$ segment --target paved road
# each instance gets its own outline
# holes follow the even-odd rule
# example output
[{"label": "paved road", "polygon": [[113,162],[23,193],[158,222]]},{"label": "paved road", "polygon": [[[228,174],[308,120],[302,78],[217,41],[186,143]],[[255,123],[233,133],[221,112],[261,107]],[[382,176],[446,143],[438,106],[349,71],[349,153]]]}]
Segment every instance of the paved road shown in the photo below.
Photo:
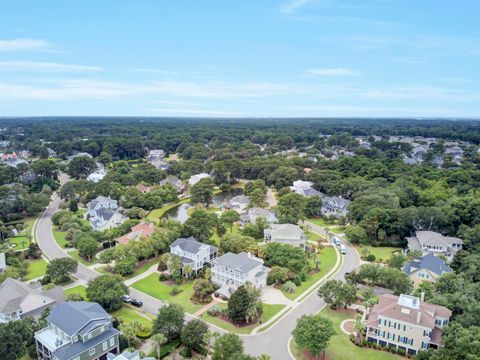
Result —
[{"label": "paved road", "polygon": [[[290,311],[287,315],[282,318],[270,328],[264,332],[253,336],[244,336],[243,338],[246,352],[252,355],[259,355],[263,353],[270,355],[272,359],[279,360],[291,360],[288,350],[288,342],[291,336],[291,332],[295,327],[297,319],[303,315],[314,314],[321,310],[325,303],[322,299],[317,296],[316,291],[314,291],[297,307]],[[346,242],[343,242],[347,248],[347,253],[344,257],[343,263],[339,270],[332,278],[343,280],[345,273],[351,271],[359,266],[359,258],[357,253],[353,247]]]},{"label": "paved road", "polygon": [[[291,360],[288,350],[288,343],[298,318],[305,314],[313,314],[319,311],[326,303],[316,295],[316,291],[314,291],[294,309],[290,310],[288,314],[279,320],[266,331],[259,334],[242,336],[244,343],[246,352],[252,355],[259,355],[263,353],[270,355],[272,359],[279,360]],[[40,248],[49,259],[69,256],[56,242],[51,231],[52,226],[51,217],[54,213],[58,211],[61,201],[58,196],[54,196],[53,200],[45,212],[39,219],[37,229],[37,238]],[[338,279],[343,279],[346,272],[354,269],[359,266],[359,258],[357,252],[348,243],[344,242],[347,247],[347,254],[343,255],[344,259],[342,266],[333,278]],[[158,308],[162,306],[162,302],[150,296],[130,288],[130,292],[131,296],[139,299],[144,303],[142,310],[157,315]],[[80,280],[86,282],[100,275],[99,273],[79,263],[77,274],[74,275]],[[323,229],[311,223],[308,223],[312,230],[323,234]],[[187,320],[191,319],[191,316],[186,316]],[[216,331],[223,332],[219,329],[213,329]]]}]

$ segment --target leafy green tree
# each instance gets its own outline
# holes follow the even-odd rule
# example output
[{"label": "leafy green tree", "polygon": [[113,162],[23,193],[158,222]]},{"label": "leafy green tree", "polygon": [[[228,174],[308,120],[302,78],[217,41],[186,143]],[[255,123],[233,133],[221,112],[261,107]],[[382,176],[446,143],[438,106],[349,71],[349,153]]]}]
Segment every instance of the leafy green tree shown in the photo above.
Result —
[{"label": "leafy green tree", "polygon": [[78,267],[78,262],[74,259],[67,257],[62,258],[58,258],[51,260],[48,264],[46,269],[46,273],[54,283],[59,284],[67,282],[70,278],[69,275],[76,272]]},{"label": "leafy green tree", "polygon": [[71,198],[68,204],[70,212],[77,212],[78,210],[78,202],[75,198]]},{"label": "leafy green tree", "polygon": [[328,318],[318,315],[310,316],[304,315],[299,319],[297,320],[297,324],[292,333],[294,340],[300,347],[308,350],[315,358],[319,358],[319,355],[324,353],[329,343],[331,337],[336,334],[333,324]]},{"label": "leafy green tree", "polygon": [[93,237],[86,235],[87,236],[83,236],[76,241],[76,246],[79,252],[79,256],[86,258],[89,262],[91,261],[93,256],[97,253],[99,245],[98,243]]},{"label": "leafy green tree", "polygon": [[239,221],[240,217],[237,211],[233,210],[226,210],[221,214],[220,219],[221,222],[226,224],[230,227],[230,231],[232,234],[233,230],[233,225],[234,223]]},{"label": "leafy green tree", "polygon": [[308,254],[300,248],[288,244],[272,243],[268,243],[264,248],[264,258],[266,265],[270,267],[275,266],[285,267],[297,274],[303,273],[307,271],[309,262],[308,259]]},{"label": "leafy green tree", "polygon": [[331,308],[335,309],[339,307],[345,307],[355,301],[356,297],[356,287],[352,285],[346,284],[339,280],[328,280],[325,284],[320,287],[318,291],[318,295],[323,298],[326,303],[330,305]]},{"label": "leafy green tree", "polygon": [[123,306],[123,296],[128,294],[128,289],[124,284],[121,277],[117,275],[102,275],[89,281],[86,291],[87,298],[92,302],[98,302],[106,311],[111,312],[118,310]]},{"label": "leafy green tree", "polygon": [[218,220],[215,214],[212,214],[204,210],[195,210],[191,215],[184,223],[182,229],[182,236],[187,237],[191,236],[195,237],[198,241],[203,242],[207,242],[212,235],[212,230],[216,225]]},{"label": "leafy green tree", "polygon": [[306,198],[304,201],[304,207],[303,212],[306,217],[312,217],[318,215],[321,209],[322,205],[322,201],[320,197],[318,196],[313,196]]},{"label": "leafy green tree", "polygon": [[301,220],[305,218],[304,210],[305,206],[305,198],[301,195],[293,192],[282,196],[278,202],[277,209],[277,216],[280,223],[288,223],[297,224]]},{"label": "leafy green tree", "polygon": [[230,297],[228,301],[228,315],[231,320],[235,323],[240,323],[245,321],[247,316],[247,312],[249,308],[250,304],[250,297],[248,292],[245,286],[240,286]]},{"label": "leafy green tree", "polygon": [[400,270],[401,269],[402,269],[405,264],[407,259],[406,258],[403,254],[392,254],[389,260],[388,266],[392,268]]},{"label": "leafy green tree", "polygon": [[186,323],[182,330],[181,335],[181,340],[182,344],[192,351],[199,352],[203,350],[206,344],[205,341],[205,337],[208,332],[208,325],[203,321],[198,319],[194,319]]},{"label": "leafy green tree", "polygon": [[251,246],[256,244],[256,242],[253,238],[236,234],[228,234],[222,238],[221,237],[219,248],[224,253],[232,252],[238,254],[238,253],[247,251]]},{"label": "leafy green tree", "polygon": [[249,195],[249,202],[248,207],[251,208],[256,207],[263,208],[267,207],[268,204],[266,200],[266,192],[263,192],[263,190],[259,188],[255,188]]},{"label": "leafy green tree", "polygon": [[161,333],[165,335],[169,341],[180,338],[181,334],[184,324],[184,310],[180,305],[176,304],[170,304],[167,306],[161,307],[158,312],[157,317],[154,322],[153,329],[152,331],[154,334]]},{"label": "leafy green tree", "polygon": [[210,205],[213,199],[213,194],[215,185],[212,179],[208,178],[204,178],[199,181],[194,185],[190,188],[191,200],[191,204],[196,204],[200,203],[206,206]]},{"label": "leafy green tree", "polygon": [[205,302],[209,300],[210,299],[210,295],[214,292],[214,290],[213,286],[209,280],[201,278],[200,278],[195,281],[195,282],[193,286],[194,293],[194,297],[197,301],[201,302]]},{"label": "leafy green tree", "polygon": [[68,170],[67,171],[70,176],[76,179],[85,179],[92,173],[97,169],[97,165],[93,159],[89,157],[85,156],[79,156],[71,160],[68,166]]},{"label": "leafy green tree", "polygon": [[131,256],[121,259],[115,261],[114,269],[115,273],[119,274],[123,276],[133,273],[137,264],[137,259]]},{"label": "leafy green tree", "polygon": [[243,343],[241,339],[238,335],[231,333],[227,333],[222,335],[217,338],[213,347],[213,351],[212,360],[229,360],[234,359],[242,355],[244,350]]},{"label": "leafy green tree", "polygon": [[33,341],[34,331],[36,330],[32,321],[27,319],[23,320],[19,320],[6,323],[0,323],[0,358],[3,360],[15,360],[19,359],[27,353],[27,348]]},{"label": "leafy green tree", "polygon": [[345,234],[349,241],[356,244],[363,244],[368,242],[368,237],[365,231],[361,226],[355,225],[351,225],[346,227]]}]

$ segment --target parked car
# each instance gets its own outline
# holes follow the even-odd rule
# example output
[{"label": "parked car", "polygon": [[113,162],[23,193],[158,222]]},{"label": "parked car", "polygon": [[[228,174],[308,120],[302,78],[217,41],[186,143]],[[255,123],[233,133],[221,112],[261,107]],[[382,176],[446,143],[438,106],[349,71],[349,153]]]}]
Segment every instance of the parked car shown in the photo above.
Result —
[{"label": "parked car", "polygon": [[132,306],[141,307],[143,304],[143,302],[137,299],[132,299],[130,302],[130,304],[134,305]]},{"label": "parked car", "polygon": [[124,295],[123,297],[123,301],[127,303],[129,303],[133,300],[132,299],[129,295]]}]

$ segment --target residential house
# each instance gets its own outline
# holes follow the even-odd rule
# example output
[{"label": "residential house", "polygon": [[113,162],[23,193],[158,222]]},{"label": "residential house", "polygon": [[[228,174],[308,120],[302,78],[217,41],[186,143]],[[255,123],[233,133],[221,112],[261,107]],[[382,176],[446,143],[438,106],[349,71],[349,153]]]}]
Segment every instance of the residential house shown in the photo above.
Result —
[{"label": "residential house", "polygon": [[14,152],[10,153],[7,153],[2,155],[2,160],[7,166],[16,167],[21,164],[27,164],[28,162],[24,159],[23,159]]},{"label": "residential house", "polygon": [[218,248],[214,246],[205,244],[198,242],[194,237],[187,238],[177,238],[170,246],[170,253],[179,256],[181,260],[182,266],[191,265],[192,270],[196,272],[204,267],[207,263],[211,263],[217,256]]},{"label": "residential house", "polygon": [[117,227],[129,219],[126,216],[117,211],[106,208],[101,208],[96,211],[94,216],[89,216],[89,221],[94,230],[98,231],[102,231]]},{"label": "residential house", "polygon": [[277,218],[276,218],[275,214],[265,209],[257,207],[252,208],[248,209],[248,211],[240,215],[240,225],[242,226],[249,223],[255,223],[257,219],[258,218],[262,217],[266,219],[267,223],[273,223],[277,222]]},{"label": "residential house", "polygon": [[440,276],[445,273],[449,273],[453,271],[442,258],[436,256],[432,254],[428,254],[421,258],[415,258],[411,261],[407,262],[403,268],[403,272],[407,274],[412,282],[412,283],[416,288],[422,281],[436,282]]},{"label": "residential house", "polygon": [[59,287],[44,291],[34,288],[23,282],[11,278],[7,278],[0,285],[0,323],[23,319],[29,317],[38,317],[46,309],[56,304],[65,300],[63,289]]},{"label": "residential house", "polygon": [[197,183],[201,180],[206,178],[210,178],[211,177],[209,174],[205,173],[201,173],[199,174],[198,174],[191,176],[189,180],[188,179],[188,184],[191,186],[195,185]]},{"label": "residential house", "polygon": [[175,187],[177,188],[177,189],[180,193],[185,191],[186,189],[186,187],[184,183],[178,178],[174,176],[168,176],[168,177],[161,181],[159,182],[160,186],[164,186],[168,184],[170,184]]},{"label": "residential house", "polygon": [[139,352],[137,351],[131,352],[127,350],[124,350],[121,354],[117,355],[111,353],[107,354],[106,360],[156,360],[155,358],[151,357],[141,357]]},{"label": "residential house", "polygon": [[429,254],[446,256],[448,259],[452,259],[455,253],[462,248],[464,243],[460,238],[444,236],[442,234],[431,231],[417,231],[414,237],[407,237],[407,247],[406,252],[417,250],[421,251],[423,256]]},{"label": "residential house", "polygon": [[232,197],[229,201],[227,205],[229,208],[234,210],[238,212],[238,213],[242,213],[247,209],[250,199],[248,196],[244,195],[240,195]]},{"label": "residential house", "polygon": [[95,183],[100,181],[101,180],[105,177],[107,173],[106,169],[104,165],[98,162],[96,164],[97,167],[96,170],[87,177],[87,180],[95,182]]},{"label": "residential house", "polygon": [[143,237],[145,238],[150,236],[151,235],[155,232],[155,227],[153,224],[149,224],[142,222],[131,228],[130,232],[114,240],[119,244],[126,244],[131,241],[137,240]]},{"label": "residential house", "polygon": [[317,196],[322,197],[325,195],[313,188],[313,182],[300,180],[298,180],[293,182],[293,186],[290,187],[291,191],[292,191],[303,196],[308,197]]},{"label": "residential house", "polygon": [[288,224],[271,224],[269,228],[264,230],[264,242],[274,242],[292,245],[293,246],[304,248],[307,241],[307,237],[302,229],[298,225]]},{"label": "residential house", "polygon": [[57,155],[56,151],[52,150],[54,149],[48,148],[47,147],[48,154],[48,158],[55,158],[59,155]]},{"label": "residential house", "polygon": [[156,168],[162,170],[167,170],[170,166],[170,164],[165,161],[164,156],[165,158],[165,153],[163,150],[159,149],[157,150],[150,150],[148,155],[147,158],[147,162],[151,164]]},{"label": "residential house", "polygon": [[96,215],[96,211],[103,208],[104,209],[118,210],[118,204],[117,200],[112,199],[109,197],[102,196],[98,196],[97,198],[87,203],[87,214],[90,216],[94,216]]},{"label": "residential house", "polygon": [[151,191],[151,187],[147,186],[142,183],[138,184],[135,188],[140,192],[146,194],[144,193],[149,193]]},{"label": "residential house", "polygon": [[78,152],[68,157],[68,162],[72,161],[75,158],[80,157],[84,157],[93,158],[91,154],[84,152]]},{"label": "residential house", "polygon": [[263,265],[264,263],[263,259],[258,258],[249,253],[244,252],[237,254],[229,252],[217,258],[212,261],[212,276],[211,281],[221,288],[216,292],[222,296],[228,298],[239,286],[243,285],[247,282],[249,282],[258,289],[261,289],[266,286],[268,268]]},{"label": "residential house", "polygon": [[43,360],[106,360],[109,353],[115,354],[119,352],[119,331],[113,327],[113,319],[99,304],[90,302],[81,301],[79,302],[67,302],[57,305],[46,318],[47,322],[47,327],[35,333],[35,337],[37,350],[38,359]]},{"label": "residential house", "polygon": [[6,267],[6,262],[5,253],[0,253],[0,273],[3,273],[6,269],[7,265]]},{"label": "residential house", "polygon": [[438,348],[441,344],[442,328],[447,325],[452,314],[450,310],[442,306],[427,303],[416,297],[405,295],[396,296],[389,294],[380,296],[378,304],[374,305],[364,324],[366,328],[366,337],[367,341],[375,343],[378,345],[391,347],[404,350],[407,354],[412,355],[416,354],[419,350],[425,350],[429,348]]},{"label": "residential house", "polygon": [[432,160],[432,165],[439,167],[441,167],[443,165],[444,161],[444,156],[442,155],[435,155]]},{"label": "residential house", "polygon": [[325,196],[322,200],[322,206],[321,211],[322,215],[326,216],[345,217],[348,211],[347,208],[351,201],[342,197],[336,196],[331,197]]}]

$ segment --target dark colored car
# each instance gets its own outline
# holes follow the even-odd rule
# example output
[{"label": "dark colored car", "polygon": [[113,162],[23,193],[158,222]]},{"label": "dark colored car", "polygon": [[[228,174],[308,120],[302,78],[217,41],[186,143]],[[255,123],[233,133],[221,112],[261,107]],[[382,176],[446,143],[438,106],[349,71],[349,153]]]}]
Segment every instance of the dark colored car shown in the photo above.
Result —
[{"label": "dark colored car", "polygon": [[130,302],[130,304],[137,307],[141,307],[143,304],[143,302],[137,299],[132,299]]}]

